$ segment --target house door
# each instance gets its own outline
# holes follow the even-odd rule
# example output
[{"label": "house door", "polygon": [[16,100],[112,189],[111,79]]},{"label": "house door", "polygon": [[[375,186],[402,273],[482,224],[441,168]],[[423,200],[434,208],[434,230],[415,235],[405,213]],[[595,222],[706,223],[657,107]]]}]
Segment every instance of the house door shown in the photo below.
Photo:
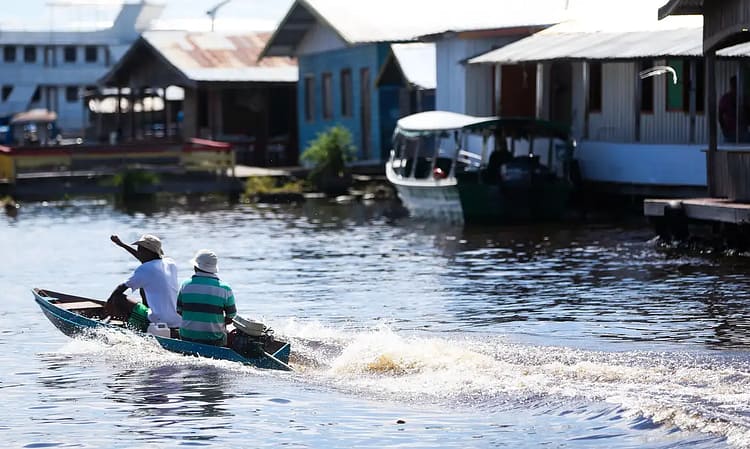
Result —
[{"label": "house door", "polygon": [[372,138],[371,133],[371,87],[370,72],[369,68],[362,68],[360,71],[360,103],[361,147],[363,160],[369,160],[371,155]]},{"label": "house door", "polygon": [[533,65],[503,65],[501,69],[501,87],[500,108],[499,115],[507,117],[533,117],[535,114],[536,90],[536,67]]},{"label": "house door", "polygon": [[572,66],[570,62],[554,62],[550,69],[550,120],[569,125],[572,123]]}]

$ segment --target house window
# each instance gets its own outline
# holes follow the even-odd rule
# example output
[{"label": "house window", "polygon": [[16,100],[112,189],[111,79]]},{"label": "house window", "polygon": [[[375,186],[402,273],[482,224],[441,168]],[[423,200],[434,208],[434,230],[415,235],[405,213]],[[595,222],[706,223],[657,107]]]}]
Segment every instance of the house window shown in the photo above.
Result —
[{"label": "house window", "polygon": [[74,46],[65,46],[64,49],[64,62],[68,63],[72,63],[76,62],[76,47]]},{"label": "house window", "polygon": [[97,61],[98,57],[98,48],[95,46],[86,46],[85,49],[85,61],[88,63],[93,63]]},{"label": "house window", "polygon": [[341,71],[341,115],[344,117],[351,117],[353,114],[353,94],[352,73],[350,69],[345,69]]},{"label": "house window", "polygon": [[314,75],[306,75],[304,79],[304,105],[305,119],[308,123],[314,121],[315,101]]},{"label": "house window", "polygon": [[589,65],[589,112],[601,112],[602,108],[602,62],[590,62]]},{"label": "house window", "polygon": [[10,96],[13,90],[13,86],[2,86],[1,94],[1,98],[4,103]]},{"label": "house window", "polygon": [[696,112],[701,113],[705,113],[705,68],[703,59],[695,59],[690,62],[694,65],[695,69],[694,68],[695,80],[690,81],[695,83],[696,105]]},{"label": "house window", "polygon": [[[668,60],[667,65],[675,70],[677,74],[678,80],[675,85],[673,75],[670,73],[666,75],[666,87],[667,95],[666,99],[668,111],[681,111],[690,113],[691,90],[695,90],[695,104],[697,113],[703,113],[705,110],[705,92],[704,73],[705,67],[702,59],[696,59],[692,60]],[[691,66],[694,71],[694,76],[691,76]]]},{"label": "house window", "polygon": [[[650,113],[654,113],[654,77],[648,77],[641,79],[641,103],[640,108],[641,112]],[[641,61],[641,70],[645,70],[654,66],[653,61],[649,60]]]},{"label": "house window", "polygon": [[68,86],[65,91],[65,95],[66,101],[70,103],[77,102],[79,99],[79,92],[78,87],[74,86]]},{"label": "house window", "polygon": [[12,46],[7,46],[3,48],[3,58],[5,62],[15,62],[16,60],[16,47]]},{"label": "house window", "polygon": [[331,73],[324,73],[322,76],[322,86],[323,108],[323,117],[326,121],[333,118],[333,100],[332,81],[332,77]]},{"label": "house window", "polygon": [[35,63],[37,58],[37,52],[36,47],[32,46],[27,46],[25,47],[24,48],[24,62],[29,63]]},{"label": "house window", "polygon": [[689,110],[689,80],[689,70],[687,71],[688,77],[685,76],[686,71],[685,69],[687,65],[684,60],[676,59],[667,60],[666,65],[674,69],[677,75],[677,81],[675,84],[673,75],[670,73],[665,76],[666,90],[666,111],[684,111]]},{"label": "house window", "polygon": [[39,86],[38,85],[35,89],[33,94],[31,100],[32,103],[36,103],[40,101],[41,97],[41,91]]}]

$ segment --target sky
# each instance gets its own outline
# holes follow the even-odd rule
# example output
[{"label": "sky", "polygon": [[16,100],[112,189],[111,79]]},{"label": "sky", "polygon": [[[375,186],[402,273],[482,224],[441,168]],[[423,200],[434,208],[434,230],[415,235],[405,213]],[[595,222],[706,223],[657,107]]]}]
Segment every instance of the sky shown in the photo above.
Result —
[{"label": "sky", "polygon": [[[141,0],[0,0],[0,30],[68,30],[81,31],[110,26],[123,2],[133,3]],[[217,31],[274,30],[294,0],[230,0],[218,12],[214,26]],[[166,6],[159,22],[155,24],[154,29],[177,29],[197,31],[206,31],[210,29],[210,20],[205,12],[224,0],[148,0],[149,3],[158,3]],[[617,14],[605,13],[617,4],[610,0],[537,0],[541,4],[545,2],[560,8],[568,4],[571,16],[583,16],[605,11],[604,17],[610,16],[619,21],[629,11],[641,18],[645,16],[640,7],[647,5],[652,22],[656,20],[656,10],[668,0],[628,0]],[[484,1],[493,8],[511,9],[528,4],[529,0],[476,0],[477,5]],[[411,0],[380,0],[380,4],[403,5]],[[436,5],[445,5],[456,0],[421,0]],[[484,7],[476,13],[468,8],[461,14],[466,15],[479,14],[490,7]],[[335,0],[350,3],[360,0]],[[468,20],[472,23],[477,20]]]},{"label": "sky", "polygon": [[[0,0],[0,29],[47,30],[55,29],[80,30],[92,29],[97,23],[99,28],[106,27],[115,17],[122,3],[138,3],[136,0]],[[274,29],[289,7],[292,0],[231,0],[221,8],[216,15],[215,30],[234,31],[239,29],[268,30]],[[204,30],[210,29],[210,21],[205,12],[223,0],[149,0],[150,3],[160,3],[166,6],[157,28]]]}]

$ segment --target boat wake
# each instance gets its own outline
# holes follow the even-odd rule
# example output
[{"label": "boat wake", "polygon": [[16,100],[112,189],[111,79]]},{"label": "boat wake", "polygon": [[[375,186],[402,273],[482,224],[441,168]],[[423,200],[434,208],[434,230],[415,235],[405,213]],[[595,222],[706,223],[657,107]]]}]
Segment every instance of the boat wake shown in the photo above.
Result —
[{"label": "boat wake", "polygon": [[265,374],[265,370],[230,361],[186,356],[168,351],[162,348],[155,339],[141,336],[126,330],[106,328],[97,328],[89,331],[85,337],[72,339],[55,355],[62,357],[68,357],[75,356],[77,362],[94,364],[103,361],[120,369],[139,369],[160,368],[166,366],[196,368],[204,367],[223,372],[229,375],[250,373],[257,374]]},{"label": "boat wake", "polygon": [[[420,333],[402,334],[383,326],[369,330],[341,331],[315,323],[303,323],[292,320],[284,323],[271,323],[279,336],[292,344],[293,380],[352,395],[421,405],[430,404],[510,410],[551,403],[576,404],[591,402],[611,404],[623,412],[617,414],[632,422],[641,422],[722,436],[734,447],[750,447],[750,414],[746,410],[750,399],[750,371],[746,355],[698,354],[687,352],[599,352],[557,347],[532,346],[512,343],[498,336],[467,336],[459,334],[424,335]],[[233,362],[187,357],[165,351],[154,340],[115,330],[98,329],[93,340],[76,338],[67,343],[59,357],[75,357],[76,363],[107,363],[118,367],[139,369],[164,366],[210,368],[227,376],[290,376],[286,373],[258,369]]]},{"label": "boat wake", "polygon": [[705,355],[687,352],[600,352],[554,347],[538,347],[511,343],[499,337],[486,337],[402,335],[383,326],[369,331],[335,332],[321,326],[291,322],[278,328],[290,339],[297,357],[296,368],[313,380],[357,394],[399,401],[462,404],[466,406],[525,407],[532,403],[593,401],[613,404],[623,409],[624,419],[637,420],[647,419],[655,424],[723,436],[735,447],[750,447],[750,414],[746,411],[750,398],[750,370],[747,357],[717,354]]}]

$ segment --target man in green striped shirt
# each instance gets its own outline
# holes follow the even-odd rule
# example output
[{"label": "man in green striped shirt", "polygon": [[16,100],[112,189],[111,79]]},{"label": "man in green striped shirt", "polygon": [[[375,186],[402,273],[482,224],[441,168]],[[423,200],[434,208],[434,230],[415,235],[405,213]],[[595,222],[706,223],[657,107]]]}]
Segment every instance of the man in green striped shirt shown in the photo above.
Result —
[{"label": "man in green striped shirt", "polygon": [[218,278],[218,259],[215,253],[210,250],[203,249],[198,251],[192,261],[195,273],[191,278],[183,283],[177,296],[177,313],[182,316],[182,324],[179,331],[181,339],[206,344],[221,346],[226,344],[227,337],[226,324],[231,323],[236,314],[235,300],[231,287]]}]

